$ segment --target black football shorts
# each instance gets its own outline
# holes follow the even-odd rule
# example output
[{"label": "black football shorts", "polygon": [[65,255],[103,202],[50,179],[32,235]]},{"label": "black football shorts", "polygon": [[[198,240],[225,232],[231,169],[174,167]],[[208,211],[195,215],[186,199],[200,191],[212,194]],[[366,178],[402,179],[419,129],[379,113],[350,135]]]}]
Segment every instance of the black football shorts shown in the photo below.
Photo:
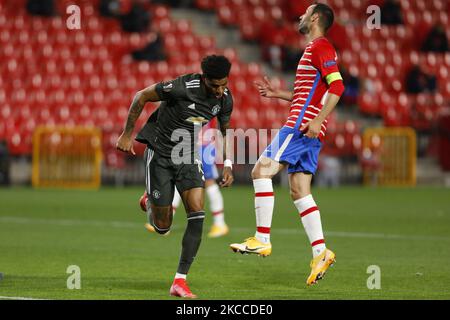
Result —
[{"label": "black football shorts", "polygon": [[195,188],[204,188],[204,184],[205,180],[201,161],[196,159],[187,164],[175,164],[170,157],[161,156],[157,151],[147,147],[144,154],[146,181],[146,189],[148,198],[153,205],[160,207],[171,206],[174,195],[175,186],[180,194],[188,190]]}]

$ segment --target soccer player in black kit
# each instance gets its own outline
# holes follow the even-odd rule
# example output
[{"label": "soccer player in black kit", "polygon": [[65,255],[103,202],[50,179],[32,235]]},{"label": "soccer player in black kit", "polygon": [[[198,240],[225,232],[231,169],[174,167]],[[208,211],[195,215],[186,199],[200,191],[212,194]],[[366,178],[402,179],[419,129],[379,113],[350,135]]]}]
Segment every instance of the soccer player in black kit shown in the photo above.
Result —
[{"label": "soccer player in black kit", "polygon": [[[181,195],[186,210],[188,222],[182,242],[182,249],[177,272],[170,290],[170,295],[186,298],[196,298],[187,285],[186,277],[200,246],[204,217],[204,180],[201,161],[199,159],[197,142],[199,129],[214,117],[218,118],[224,142],[224,150],[227,150],[226,135],[233,107],[233,98],[227,86],[231,64],[225,56],[210,55],[204,58],[201,64],[202,74],[189,74],[181,76],[174,80],[151,85],[136,94],[131,105],[124,130],[117,142],[117,149],[134,155],[132,134],[137,120],[147,102],[161,101],[159,108],[150,116],[146,124],[137,135],[136,140],[147,145],[145,152],[146,176],[146,190],[142,199],[151,224],[159,234],[166,234],[170,229],[173,217],[171,205],[175,186]],[[225,158],[221,186],[228,187],[233,183],[232,160]],[[231,154],[225,151],[225,155]]]}]

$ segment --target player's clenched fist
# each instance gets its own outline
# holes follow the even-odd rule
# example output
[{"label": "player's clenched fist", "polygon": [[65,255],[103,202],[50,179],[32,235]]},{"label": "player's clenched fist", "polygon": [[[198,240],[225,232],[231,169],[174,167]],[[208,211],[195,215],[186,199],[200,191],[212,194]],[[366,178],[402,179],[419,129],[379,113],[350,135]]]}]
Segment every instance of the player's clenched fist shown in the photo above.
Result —
[{"label": "player's clenched fist", "polygon": [[120,151],[133,154],[133,155],[137,155],[136,154],[133,148],[133,141],[131,137],[123,133],[118,139],[116,144],[116,148]]}]

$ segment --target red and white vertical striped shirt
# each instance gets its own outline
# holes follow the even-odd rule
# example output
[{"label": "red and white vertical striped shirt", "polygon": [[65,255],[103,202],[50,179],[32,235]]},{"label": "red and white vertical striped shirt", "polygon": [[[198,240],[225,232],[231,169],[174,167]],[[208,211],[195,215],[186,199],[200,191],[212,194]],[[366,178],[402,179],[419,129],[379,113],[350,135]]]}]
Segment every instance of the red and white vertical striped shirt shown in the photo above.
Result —
[{"label": "red and white vertical striped shirt", "polygon": [[[321,37],[314,40],[308,44],[299,63],[296,75],[293,98],[288,119],[284,126],[298,130],[302,125],[307,123],[317,117],[323,106],[330,83],[337,79],[341,79],[337,63],[337,55],[333,46],[325,37]],[[325,120],[322,125],[321,131],[318,138],[321,139],[325,136],[326,130],[327,120]]]}]

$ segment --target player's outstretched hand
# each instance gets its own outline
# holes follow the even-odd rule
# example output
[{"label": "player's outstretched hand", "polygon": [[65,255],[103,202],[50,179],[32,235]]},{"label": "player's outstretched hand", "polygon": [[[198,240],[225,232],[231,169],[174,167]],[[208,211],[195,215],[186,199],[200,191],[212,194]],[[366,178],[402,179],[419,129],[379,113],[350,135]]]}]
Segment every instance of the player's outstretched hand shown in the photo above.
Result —
[{"label": "player's outstretched hand", "polygon": [[127,153],[131,153],[132,155],[136,155],[136,154],[133,147],[133,142],[132,138],[124,133],[122,133],[122,134],[118,139],[116,145],[117,150]]},{"label": "player's outstretched hand", "polygon": [[264,78],[264,81],[260,81],[260,80],[254,82],[255,85],[259,91],[259,92],[261,96],[269,98],[276,97],[277,95],[278,88],[275,88],[267,77],[266,75]]},{"label": "player's outstretched hand", "polygon": [[226,187],[230,187],[232,184],[234,180],[234,177],[233,177],[231,168],[228,167],[224,167],[223,170],[223,175],[222,180],[220,183],[220,187],[224,188]]}]

